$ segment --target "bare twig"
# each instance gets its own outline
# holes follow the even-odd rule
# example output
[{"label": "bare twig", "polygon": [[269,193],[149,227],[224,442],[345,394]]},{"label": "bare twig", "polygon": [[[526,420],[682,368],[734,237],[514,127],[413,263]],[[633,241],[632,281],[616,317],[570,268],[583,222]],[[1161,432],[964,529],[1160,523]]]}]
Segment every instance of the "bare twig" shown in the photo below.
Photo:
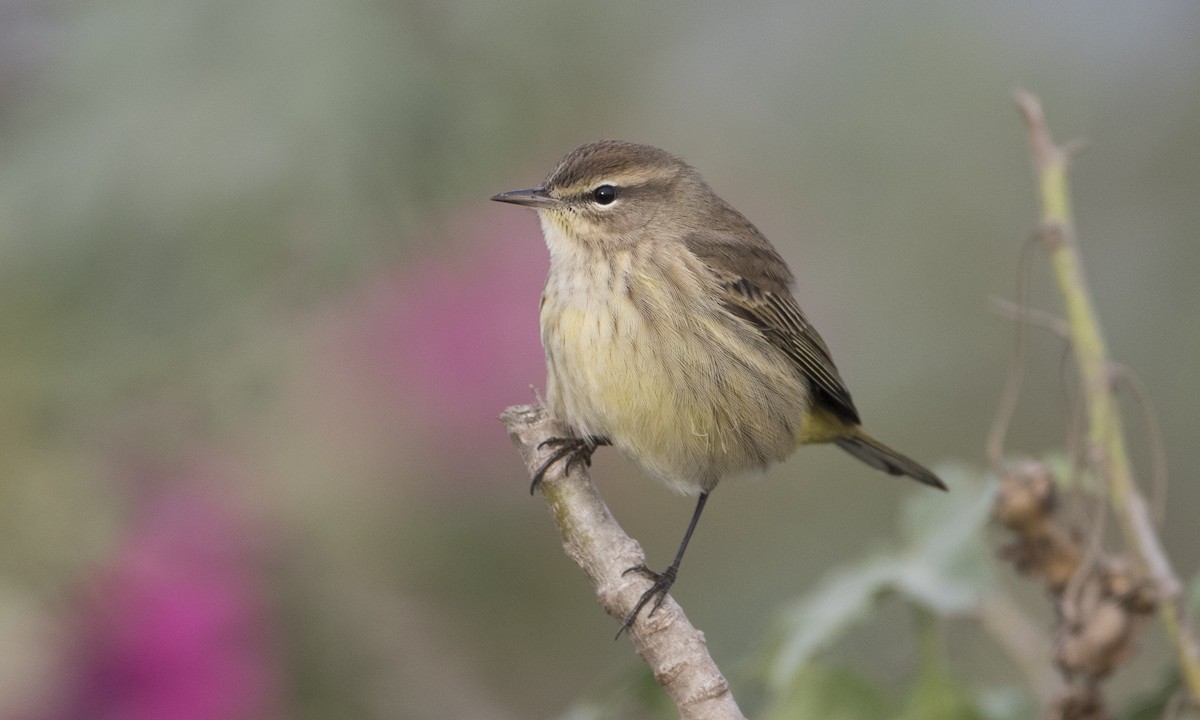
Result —
[{"label": "bare twig", "polygon": [[1155,583],[1160,602],[1159,615],[1176,649],[1184,682],[1193,699],[1200,700],[1200,657],[1193,639],[1179,625],[1178,608],[1181,585],[1162,546],[1146,503],[1135,483],[1113,390],[1113,372],[1106,344],[1090,298],[1078,250],[1070,207],[1067,177],[1068,150],[1053,141],[1038,99],[1030,93],[1019,89],[1013,94],[1026,125],[1042,203],[1041,231],[1062,296],[1071,333],[1071,344],[1078,365],[1087,416],[1087,436],[1085,457],[1098,476],[1107,479],[1109,500],[1126,540]]},{"label": "bare twig", "polygon": [[[1025,325],[1022,320],[1018,320],[1014,337],[1012,358],[1005,388],[1000,401],[986,445],[988,459],[994,470],[999,471],[1003,463],[1005,438],[1015,412],[1024,378],[1025,364],[1024,352],[1025,342]],[[1017,281],[1017,299],[1015,304],[1019,315],[1023,315],[1026,308],[1026,281],[1032,242],[1026,242],[1021,250]]]},{"label": "bare twig", "polygon": [[1127,367],[1118,365],[1113,369],[1118,385],[1125,385],[1134,398],[1142,415],[1147,442],[1149,443],[1152,468],[1152,494],[1154,517],[1160,526],[1165,516],[1167,497],[1168,473],[1166,463],[1166,450],[1162,432],[1145,386],[1137,375]]},{"label": "bare twig", "polygon": [[[577,463],[565,475],[562,462],[549,469],[539,487],[561,533],[564,550],[585,572],[604,611],[621,622],[651,584],[639,573],[624,574],[627,569],[644,563],[644,554],[638,543],[624,533],[605,505],[585,469]],[[708,653],[703,633],[690,624],[679,605],[669,596],[654,615],[641,614],[628,631],[637,654],[649,665],[656,679],[676,705],[683,720],[744,720],[727,682]],[[501,418],[532,475],[553,451],[538,447],[549,438],[571,436],[570,428],[550,416],[540,404],[507,408]]]},{"label": "bare twig", "polygon": [[1030,307],[999,297],[993,297],[988,300],[992,310],[1003,317],[1041,327],[1061,338],[1069,341],[1070,333],[1069,326],[1065,320],[1051,313],[1036,308]]}]

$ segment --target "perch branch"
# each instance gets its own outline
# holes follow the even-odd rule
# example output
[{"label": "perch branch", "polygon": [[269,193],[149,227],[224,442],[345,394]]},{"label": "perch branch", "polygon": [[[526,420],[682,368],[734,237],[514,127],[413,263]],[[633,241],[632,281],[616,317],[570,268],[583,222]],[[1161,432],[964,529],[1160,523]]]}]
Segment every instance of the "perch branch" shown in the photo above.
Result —
[{"label": "perch branch", "polygon": [[[594,589],[599,603],[610,616],[621,622],[651,585],[649,580],[639,573],[624,574],[627,569],[645,562],[641,546],[626,534],[612,516],[584,468],[577,463],[564,475],[564,463],[555,463],[538,487],[559,528],[565,553],[581,567]],[[679,605],[669,595],[653,617],[643,612],[628,630],[636,653],[650,666],[655,678],[675,704],[683,720],[744,720],[727,682],[709,654],[703,633],[690,624]],[[553,451],[539,447],[546,439],[571,436],[569,427],[555,419],[540,405],[510,407],[500,416],[532,476]]]}]

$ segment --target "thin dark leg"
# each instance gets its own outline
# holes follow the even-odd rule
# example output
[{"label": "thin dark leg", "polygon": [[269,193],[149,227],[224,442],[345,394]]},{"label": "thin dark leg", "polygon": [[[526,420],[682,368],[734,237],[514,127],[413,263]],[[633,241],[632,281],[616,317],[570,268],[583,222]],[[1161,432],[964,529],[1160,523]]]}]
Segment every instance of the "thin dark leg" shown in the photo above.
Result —
[{"label": "thin dark leg", "polygon": [[649,570],[644,564],[630,568],[625,573],[638,571],[654,581],[652,586],[642,595],[633,609],[625,618],[617,634],[617,638],[630,627],[643,607],[654,598],[654,603],[648,615],[652,615],[662,604],[670,588],[676,580],[680,563],[706,503],[709,494],[707,491],[700,494],[694,511],[680,546],[674,559],[670,566],[660,573]]},{"label": "thin dark leg", "polygon": [[530,488],[530,495],[534,492],[551,466],[565,458],[566,464],[564,471],[569,474],[572,465],[580,461],[590,467],[592,454],[598,446],[609,445],[610,441],[606,438],[590,437],[554,437],[546,440],[539,444],[539,449],[549,446],[557,446],[555,452],[538,468],[533,477]]}]

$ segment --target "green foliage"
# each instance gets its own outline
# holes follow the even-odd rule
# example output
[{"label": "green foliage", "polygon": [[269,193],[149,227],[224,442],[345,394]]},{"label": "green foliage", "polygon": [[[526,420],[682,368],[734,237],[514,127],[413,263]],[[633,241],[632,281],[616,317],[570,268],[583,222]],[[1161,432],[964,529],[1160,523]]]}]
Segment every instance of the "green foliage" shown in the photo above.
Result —
[{"label": "green foliage", "polygon": [[795,673],[792,683],[780,700],[761,716],[766,720],[880,720],[885,719],[892,704],[881,692],[865,679],[850,670],[826,667],[815,663],[805,665]]},{"label": "green foliage", "polygon": [[981,711],[979,701],[963,683],[950,672],[948,661],[938,635],[935,616],[926,610],[917,610],[920,652],[917,678],[905,698],[895,701],[866,679],[848,669],[827,667],[817,662],[808,662],[795,673],[791,684],[763,716],[769,720],[981,720],[989,716]]},{"label": "green foliage", "polygon": [[995,486],[965,468],[951,467],[939,471],[954,491],[946,494],[916,493],[905,507],[901,528],[901,547],[897,550],[881,550],[828,576],[813,592],[795,602],[783,612],[778,647],[768,665],[768,675],[770,686],[780,693],[793,685],[805,664],[857,622],[865,618],[883,596],[894,593],[915,606],[939,615],[957,615],[971,610],[992,585],[991,559],[980,532],[988,520]]},{"label": "green foliage", "polygon": [[[765,718],[831,718],[851,720],[965,720],[1020,717],[1026,709],[1013,693],[977,692],[952,673],[940,636],[939,619],[971,613],[994,587],[991,554],[983,538],[995,493],[995,482],[965,467],[945,467],[938,470],[954,491],[948,494],[916,493],[903,509],[897,549],[881,549],[828,575],[812,592],[791,604],[782,615],[777,639],[764,669],[772,699]],[[858,623],[874,614],[880,603],[896,597],[911,607],[916,617],[917,673],[907,694],[898,701],[852,670],[827,667],[816,657]]]},{"label": "green foliage", "polygon": [[1092,496],[1102,495],[1106,490],[1103,481],[1089,468],[1081,468],[1064,452],[1051,452],[1040,458],[1050,469],[1054,478],[1059,484],[1061,491],[1077,491]]},{"label": "green foliage", "polygon": [[949,669],[943,646],[939,641],[935,619],[929,611],[917,610],[919,634],[920,662],[918,677],[900,715],[898,720],[974,720],[983,717],[977,709],[973,699],[960,682],[953,677]]},{"label": "green foliage", "polygon": [[939,661],[923,666],[922,671],[897,720],[983,720],[984,716],[978,707],[977,702],[960,678],[954,678],[940,657]]}]

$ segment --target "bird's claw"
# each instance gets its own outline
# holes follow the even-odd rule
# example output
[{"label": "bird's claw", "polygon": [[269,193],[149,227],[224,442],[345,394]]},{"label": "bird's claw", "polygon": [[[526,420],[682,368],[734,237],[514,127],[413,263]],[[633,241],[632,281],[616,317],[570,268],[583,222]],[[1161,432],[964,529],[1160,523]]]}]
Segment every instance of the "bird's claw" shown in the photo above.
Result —
[{"label": "bird's claw", "polygon": [[569,473],[573,464],[583,462],[585,467],[590,467],[592,454],[599,445],[608,444],[605,440],[587,437],[552,437],[538,444],[538,449],[549,447],[556,448],[549,458],[543,462],[534,474],[529,490],[532,495],[552,465],[566,458],[564,472]]},{"label": "bird's claw", "polygon": [[653,600],[653,604],[647,616],[650,617],[663,603],[670,589],[677,578],[678,568],[674,565],[670,566],[660,573],[651,570],[643,564],[626,569],[623,575],[633,572],[637,572],[653,581],[651,587],[643,593],[632,610],[625,618],[617,634],[617,638],[629,629],[642,609]]}]

